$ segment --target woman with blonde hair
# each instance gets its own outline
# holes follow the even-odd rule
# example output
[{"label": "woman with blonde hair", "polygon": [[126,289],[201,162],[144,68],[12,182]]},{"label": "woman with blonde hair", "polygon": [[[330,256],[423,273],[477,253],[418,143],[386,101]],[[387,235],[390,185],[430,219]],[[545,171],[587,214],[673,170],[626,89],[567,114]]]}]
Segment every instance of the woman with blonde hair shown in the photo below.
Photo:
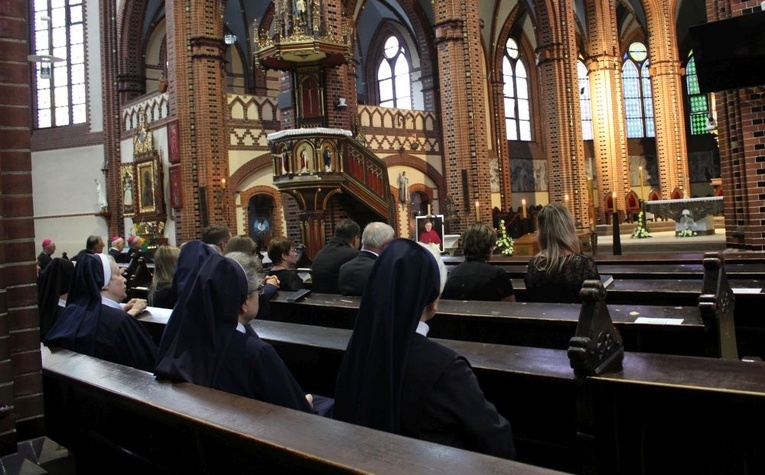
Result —
[{"label": "woman with blonde hair", "polygon": [[581,244],[575,228],[574,221],[567,208],[559,204],[548,204],[537,215],[538,241],[541,251],[529,261],[527,273],[524,279],[530,300],[546,302],[579,302],[579,292],[584,281],[590,279],[600,279],[594,259],[581,253]]},{"label": "woman with blonde hair", "polygon": [[148,300],[150,306],[165,308],[174,308],[176,297],[172,291],[172,283],[178,258],[180,252],[179,248],[166,245],[162,245],[157,250],[154,257],[154,262],[155,266],[149,291]]}]

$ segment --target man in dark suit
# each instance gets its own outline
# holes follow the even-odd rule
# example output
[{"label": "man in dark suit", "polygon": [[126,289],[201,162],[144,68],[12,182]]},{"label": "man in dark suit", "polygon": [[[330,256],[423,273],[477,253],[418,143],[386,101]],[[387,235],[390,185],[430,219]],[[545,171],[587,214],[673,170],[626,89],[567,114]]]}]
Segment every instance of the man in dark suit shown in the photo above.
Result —
[{"label": "man in dark suit", "polygon": [[345,219],[336,224],[334,237],[317,253],[312,266],[312,291],[322,293],[339,293],[338,286],[338,276],[340,266],[354,258],[358,253],[361,232],[360,227],[356,222],[350,219]]},{"label": "man in dark suit", "polygon": [[362,295],[365,284],[377,257],[387,243],[393,239],[394,235],[394,231],[392,227],[385,223],[379,222],[372,222],[367,225],[364,230],[362,236],[362,248],[358,255],[341,266],[339,270],[338,287],[341,294],[346,295]]}]

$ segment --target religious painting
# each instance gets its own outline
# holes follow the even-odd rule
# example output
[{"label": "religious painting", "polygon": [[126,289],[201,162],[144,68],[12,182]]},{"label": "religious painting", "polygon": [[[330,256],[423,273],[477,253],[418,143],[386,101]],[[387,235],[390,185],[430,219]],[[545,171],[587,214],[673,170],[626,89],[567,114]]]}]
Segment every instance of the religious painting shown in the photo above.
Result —
[{"label": "religious painting", "polygon": [[688,159],[690,172],[690,183],[710,183],[712,178],[720,177],[720,171],[719,156],[715,157],[714,151],[702,151],[689,153]]},{"label": "religious painting", "polygon": [[179,164],[169,166],[169,184],[170,202],[170,206],[175,209],[181,209],[183,206],[182,183],[181,174],[181,168]]},{"label": "religious painting", "polygon": [[500,189],[499,168],[498,159],[494,158],[489,160],[490,174],[490,185],[492,193],[499,193]]},{"label": "religious painting", "polygon": [[320,98],[320,86],[316,77],[312,75],[305,75],[300,80],[300,90],[299,88],[300,99],[299,103],[300,109],[300,118],[316,118],[321,116],[322,114]]},{"label": "religious painting", "polygon": [[314,172],[313,161],[313,148],[308,142],[304,142],[297,146],[297,163],[296,168],[299,174],[311,174]]},{"label": "religious painting", "polygon": [[532,160],[534,176],[534,191],[548,191],[548,181],[547,179],[548,175],[547,160]]},{"label": "religious painting", "polygon": [[139,204],[139,213],[152,213],[157,211],[156,194],[155,164],[153,160],[137,164],[137,169]]},{"label": "religious painting", "polygon": [[511,162],[511,178],[512,176],[511,187],[513,192],[534,192],[534,171],[533,160],[525,159],[513,159]]},{"label": "religious painting", "polygon": [[178,126],[178,121],[169,122],[167,131],[168,135],[168,161],[171,163],[179,163],[180,161],[179,139]]},{"label": "religious painting", "polygon": [[123,212],[123,216],[131,216],[135,214],[135,181],[134,164],[123,164],[120,169],[121,185]]},{"label": "religious painting", "polygon": [[419,242],[427,244],[434,244],[438,246],[440,252],[444,252],[444,215],[433,215],[431,216],[416,216],[416,227],[418,239]]}]

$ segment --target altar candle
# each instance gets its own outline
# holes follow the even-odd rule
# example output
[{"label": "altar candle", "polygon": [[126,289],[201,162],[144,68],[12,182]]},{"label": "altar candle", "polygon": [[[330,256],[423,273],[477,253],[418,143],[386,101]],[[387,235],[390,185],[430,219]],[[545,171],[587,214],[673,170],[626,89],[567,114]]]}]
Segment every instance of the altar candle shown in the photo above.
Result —
[{"label": "altar candle", "polygon": [[616,192],[612,192],[613,205],[615,213],[616,212],[618,212],[618,209],[617,196]]},{"label": "altar candle", "polygon": [[564,200],[566,209],[569,209],[569,195],[567,194],[565,194]]},{"label": "altar candle", "polygon": [[639,166],[639,176],[640,186],[641,196],[641,200],[644,200],[644,196],[643,179],[643,171],[642,166]]},{"label": "altar candle", "polygon": [[428,204],[427,211],[427,216],[430,216],[431,214],[431,206],[432,205]]},{"label": "altar candle", "polygon": [[524,199],[522,199],[522,218],[526,219],[525,218],[527,217],[526,212],[526,200]]},{"label": "altar candle", "polygon": [[475,204],[476,218],[476,222],[480,222],[481,221],[480,216],[480,205],[479,201],[476,201]]}]

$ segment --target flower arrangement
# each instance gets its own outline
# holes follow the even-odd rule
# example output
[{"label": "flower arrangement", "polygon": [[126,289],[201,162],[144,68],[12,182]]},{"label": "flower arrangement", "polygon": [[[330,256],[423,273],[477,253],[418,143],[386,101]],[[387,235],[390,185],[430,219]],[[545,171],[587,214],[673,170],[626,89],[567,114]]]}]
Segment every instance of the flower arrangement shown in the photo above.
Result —
[{"label": "flower arrangement", "polygon": [[513,255],[514,249],[514,242],[510,236],[508,236],[506,229],[504,220],[500,220],[499,225],[498,233],[498,237],[496,245],[502,255],[510,256]]},{"label": "flower arrangement", "polygon": [[697,236],[697,232],[689,228],[685,228],[685,229],[676,232],[676,237],[690,237]]},{"label": "flower arrangement", "polygon": [[637,226],[634,230],[631,237],[634,238],[646,238],[651,237],[650,232],[646,224],[644,211],[640,211],[638,215]]}]

